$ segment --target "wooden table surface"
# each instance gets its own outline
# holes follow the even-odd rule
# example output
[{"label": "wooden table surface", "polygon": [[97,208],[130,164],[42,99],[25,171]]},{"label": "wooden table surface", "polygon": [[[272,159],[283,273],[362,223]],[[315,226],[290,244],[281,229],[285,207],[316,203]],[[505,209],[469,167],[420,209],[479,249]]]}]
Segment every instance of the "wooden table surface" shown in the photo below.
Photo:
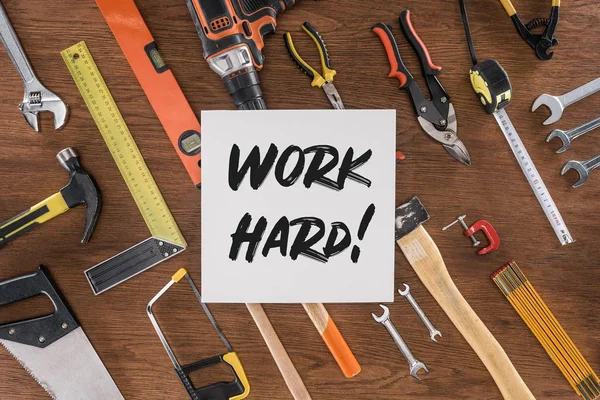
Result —
[{"label": "wooden table surface", "polygon": [[[397,205],[417,193],[432,216],[425,226],[437,243],[456,285],[502,346],[537,399],[576,399],[576,395],[535,338],[488,277],[511,258],[516,260],[594,369],[600,372],[600,341],[597,284],[600,255],[597,200],[600,195],[600,171],[581,188],[571,189],[576,175],[560,176],[561,166],[570,159],[584,160],[600,153],[600,133],[591,133],[577,140],[566,153],[555,155],[558,143],[545,144],[545,136],[554,128],[569,129],[598,116],[600,94],[569,107],[560,121],[551,127],[542,126],[547,111],[529,112],[533,100],[542,93],[559,95],[600,76],[600,62],[595,40],[600,34],[600,8],[595,0],[564,1],[557,33],[560,43],[553,61],[540,62],[518,34],[497,0],[471,0],[468,4],[475,42],[480,58],[497,58],[510,75],[514,91],[509,113],[577,242],[561,247],[492,116],[484,114],[467,80],[470,63],[457,1],[326,0],[318,2],[304,1],[278,18],[279,34],[266,38],[266,63],[260,77],[269,108],[331,108],[323,92],[309,86],[309,81],[290,60],[280,34],[291,29],[300,52],[316,64],[316,50],[299,25],[308,20],[324,35],[337,75],[335,83],[348,109],[397,109],[397,147],[408,156],[397,170]],[[146,315],[145,305],[179,267],[186,267],[200,285],[200,192],[194,188],[94,1],[3,0],[3,4],[40,79],[71,105],[71,118],[63,131],[53,131],[50,116],[43,117],[41,134],[29,129],[16,107],[22,96],[22,83],[5,52],[0,55],[2,74],[0,109],[0,219],[4,220],[54,193],[68,182],[54,155],[68,145],[78,149],[84,168],[93,175],[103,190],[104,208],[91,243],[79,244],[84,222],[84,207],[75,208],[0,249],[0,280],[32,272],[40,263],[46,264],[126,399],[182,399],[187,397]],[[373,321],[370,312],[378,310],[377,304],[331,305],[326,306],[361,364],[362,372],[353,379],[345,379],[300,305],[265,305],[265,310],[314,399],[501,399],[499,391],[481,362],[417,278],[400,251],[396,255],[396,287],[406,281],[426,313],[444,336],[433,344],[417,316],[402,298],[390,306],[394,321],[416,356],[432,370],[420,383],[409,376],[407,364],[384,329]],[[85,39],[190,247],[184,253],[97,297],[92,293],[82,271],[148,237],[148,231],[84,103],[58,52]],[[420,130],[407,94],[398,90],[397,81],[386,78],[389,68],[380,41],[369,29],[377,21],[392,24],[406,64],[423,85],[415,55],[401,35],[397,17],[404,8],[411,8],[415,27],[430,50],[434,62],[445,67],[440,77],[456,108],[460,136],[471,154],[473,165],[465,168]],[[234,108],[219,78],[208,67],[184,0],[138,0],[138,6],[194,111]],[[216,305],[210,307],[243,363],[252,386],[251,399],[291,399],[288,389],[244,305]],[[225,350],[187,287],[175,287],[155,310],[181,362],[190,362]],[[495,226],[503,242],[498,252],[479,258],[457,226],[444,233],[440,228],[466,212],[468,222],[486,218]],[[0,399],[44,398],[44,392],[5,351],[0,349]],[[515,4],[524,19],[549,15],[550,1],[518,0]],[[21,308],[1,307],[0,323],[34,312],[32,302]],[[208,384],[220,371],[212,372],[199,380]]]}]

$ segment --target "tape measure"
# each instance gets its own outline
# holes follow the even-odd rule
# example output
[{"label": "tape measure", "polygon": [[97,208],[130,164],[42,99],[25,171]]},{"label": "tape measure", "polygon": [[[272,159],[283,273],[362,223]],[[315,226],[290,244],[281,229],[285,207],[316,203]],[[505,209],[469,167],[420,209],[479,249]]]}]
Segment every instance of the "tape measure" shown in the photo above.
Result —
[{"label": "tape measure", "polygon": [[504,109],[510,102],[512,95],[512,89],[508,75],[502,67],[496,60],[488,59],[478,62],[473,42],[464,0],[459,0],[462,19],[473,65],[469,72],[471,84],[487,113],[494,115],[520,166],[555,233],[562,245],[574,242],[559,211],[517,132]]},{"label": "tape measure", "polygon": [[177,254],[188,246],[176,223],[115,102],[84,41],[82,41],[61,52],[62,57],[78,88],[97,126],[151,233],[152,237],[86,271],[90,283],[97,294],[110,288]]},{"label": "tape measure", "polygon": [[545,214],[561,244],[564,245],[574,242],[559,211],[525,147],[504,109],[501,109],[493,113],[520,166]]}]

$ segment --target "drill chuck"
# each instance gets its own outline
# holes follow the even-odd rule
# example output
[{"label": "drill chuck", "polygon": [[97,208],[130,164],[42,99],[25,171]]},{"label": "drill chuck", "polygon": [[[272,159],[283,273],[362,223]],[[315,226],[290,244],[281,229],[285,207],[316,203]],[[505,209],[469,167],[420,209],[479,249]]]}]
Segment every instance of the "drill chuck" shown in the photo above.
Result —
[{"label": "drill chuck", "polygon": [[242,71],[237,71],[236,73],[229,75],[223,77],[223,81],[236,106],[241,110],[263,110],[267,109],[263,96],[257,71],[252,67]]}]

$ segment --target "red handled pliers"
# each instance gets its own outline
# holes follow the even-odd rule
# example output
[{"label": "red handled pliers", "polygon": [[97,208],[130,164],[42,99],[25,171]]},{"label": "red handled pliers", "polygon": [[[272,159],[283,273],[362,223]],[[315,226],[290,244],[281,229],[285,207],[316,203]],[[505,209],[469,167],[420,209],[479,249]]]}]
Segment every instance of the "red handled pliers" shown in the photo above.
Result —
[{"label": "red handled pliers", "polygon": [[410,17],[410,10],[404,10],[399,17],[402,30],[406,38],[418,55],[424,77],[430,93],[430,99],[426,98],[416,81],[403,63],[397,44],[393,36],[391,29],[388,25],[381,23],[374,25],[372,29],[379,37],[383,43],[391,68],[388,76],[400,80],[400,89],[406,89],[411,99],[420,124],[426,133],[435,140],[442,144],[448,153],[465,165],[471,165],[470,156],[464,144],[457,136],[457,124],[455,111],[448,95],[440,83],[436,75],[443,69],[433,63],[426,47],[414,29]]}]

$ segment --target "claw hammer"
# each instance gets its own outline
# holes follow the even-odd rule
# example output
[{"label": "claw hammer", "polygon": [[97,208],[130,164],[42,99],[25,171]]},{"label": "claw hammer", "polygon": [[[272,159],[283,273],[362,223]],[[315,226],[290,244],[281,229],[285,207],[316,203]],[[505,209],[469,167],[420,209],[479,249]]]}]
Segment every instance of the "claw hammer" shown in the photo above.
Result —
[{"label": "claw hammer", "polygon": [[45,222],[61,214],[74,207],[82,204],[86,205],[86,222],[81,242],[85,243],[89,241],[95,227],[101,211],[101,193],[93,178],[81,167],[78,156],[74,149],[69,147],[58,153],[56,157],[62,166],[69,172],[70,180],[68,184],[58,192],[12,218],[0,223],[0,248],[4,245],[40,224]]}]

